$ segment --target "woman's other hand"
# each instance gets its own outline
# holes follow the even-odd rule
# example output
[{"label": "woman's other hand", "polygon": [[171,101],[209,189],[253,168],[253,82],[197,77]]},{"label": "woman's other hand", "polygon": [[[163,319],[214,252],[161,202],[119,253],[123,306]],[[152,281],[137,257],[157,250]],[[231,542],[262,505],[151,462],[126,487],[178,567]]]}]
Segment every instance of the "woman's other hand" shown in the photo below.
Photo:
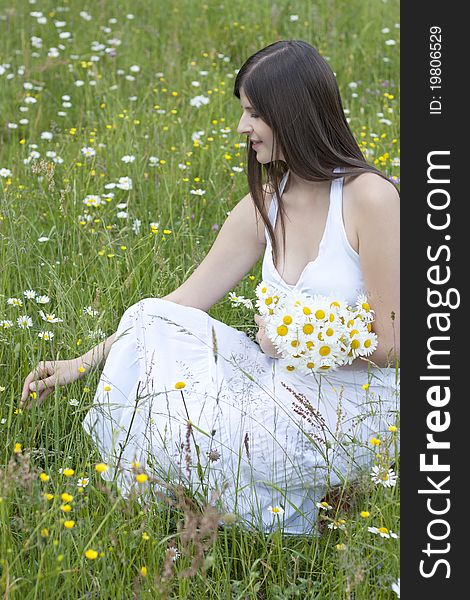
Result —
[{"label": "woman's other hand", "polygon": [[[20,406],[26,408],[31,408],[33,403],[42,404],[47,397],[54,391],[55,387],[66,385],[82,377],[85,373],[81,358],[71,359],[72,360],[44,361],[39,363],[27,376],[24,383],[20,402]],[[33,392],[36,392],[36,398],[31,398],[29,394]]]},{"label": "woman's other hand", "polygon": [[281,358],[281,356],[276,349],[266,334],[265,327],[265,320],[261,315],[255,314],[254,319],[259,328],[256,336],[256,340],[263,351],[266,355],[275,358]]}]

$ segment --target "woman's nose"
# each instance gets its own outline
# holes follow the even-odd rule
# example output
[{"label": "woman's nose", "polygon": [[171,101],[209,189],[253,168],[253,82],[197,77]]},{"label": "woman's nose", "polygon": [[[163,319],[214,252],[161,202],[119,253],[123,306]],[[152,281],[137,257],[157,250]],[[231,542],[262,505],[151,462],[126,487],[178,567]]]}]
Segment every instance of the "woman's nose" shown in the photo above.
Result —
[{"label": "woman's nose", "polygon": [[237,133],[240,134],[244,134],[248,135],[250,133],[252,129],[244,118],[244,116],[243,115],[240,119],[237,129]]}]

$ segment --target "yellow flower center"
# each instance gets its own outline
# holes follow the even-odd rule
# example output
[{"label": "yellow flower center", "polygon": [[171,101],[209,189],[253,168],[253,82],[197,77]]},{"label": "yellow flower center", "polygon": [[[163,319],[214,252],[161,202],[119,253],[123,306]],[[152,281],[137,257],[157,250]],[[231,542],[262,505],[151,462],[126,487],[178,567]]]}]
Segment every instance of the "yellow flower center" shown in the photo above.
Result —
[{"label": "yellow flower center", "polygon": [[318,319],[324,319],[326,315],[325,316],[325,312],[321,309],[318,309],[315,313],[315,317]]},{"label": "yellow flower center", "polygon": [[351,348],[354,349],[358,349],[360,347],[360,343],[359,340],[355,339],[356,340],[352,340],[351,344]]},{"label": "yellow flower center", "polygon": [[325,333],[326,333],[327,336],[332,336],[334,333],[334,329],[330,328],[328,328]]},{"label": "yellow flower center", "polygon": [[389,532],[389,530],[385,527],[382,527],[378,528],[378,530],[381,534],[382,533],[388,534]]},{"label": "yellow flower center", "polygon": [[293,320],[291,316],[289,315],[287,315],[283,317],[283,323],[287,325],[289,325],[291,324]]},{"label": "yellow flower center", "polygon": [[366,339],[364,343],[364,345],[367,349],[368,348],[371,346],[371,340],[367,339]]},{"label": "yellow flower center", "polygon": [[350,336],[351,338],[355,335],[359,334],[359,331],[356,329],[352,329],[350,332]]},{"label": "yellow flower center", "polygon": [[320,355],[323,356],[328,356],[330,353],[330,348],[327,346],[322,346],[319,351]]},{"label": "yellow flower center", "polygon": [[295,369],[295,367],[291,365],[289,365],[285,368],[289,371],[294,371]]},{"label": "yellow flower center", "polygon": [[308,323],[303,326],[303,332],[308,335],[312,334],[314,330],[313,326],[310,324]]},{"label": "yellow flower center", "polygon": [[306,343],[306,347],[310,350],[314,347],[314,343],[311,341],[307,341]]},{"label": "yellow flower center", "polygon": [[362,303],[362,307],[366,312],[370,311],[370,307],[369,303],[365,302],[366,303]]},{"label": "yellow flower center", "polygon": [[277,327],[277,330],[276,330],[279,336],[283,336],[287,335],[288,331],[288,329],[285,325],[281,325]]},{"label": "yellow flower center", "polygon": [[291,346],[295,348],[299,346],[300,344],[301,343],[297,340],[292,340],[291,345]]},{"label": "yellow flower center", "polygon": [[307,366],[308,369],[313,369],[315,368],[315,364],[312,362],[308,362],[306,366]]},{"label": "yellow flower center", "polygon": [[311,310],[309,307],[304,307],[303,309],[303,313],[306,315],[310,315],[312,311]]}]

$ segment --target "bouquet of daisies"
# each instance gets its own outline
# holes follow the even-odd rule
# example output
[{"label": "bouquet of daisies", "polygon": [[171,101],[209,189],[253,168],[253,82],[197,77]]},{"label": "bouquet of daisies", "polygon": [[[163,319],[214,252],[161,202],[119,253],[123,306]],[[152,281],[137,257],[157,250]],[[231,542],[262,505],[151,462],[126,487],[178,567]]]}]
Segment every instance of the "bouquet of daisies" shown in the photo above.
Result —
[{"label": "bouquet of daisies", "polygon": [[343,365],[350,364],[355,358],[372,354],[377,346],[377,335],[373,333],[371,324],[374,319],[374,312],[370,307],[364,294],[359,294],[354,307],[349,306],[346,301],[340,298],[317,295],[312,297],[301,292],[294,291],[288,294],[280,292],[262,281],[256,288],[256,306],[266,322],[266,334],[282,358],[283,368],[290,372],[295,371],[304,374],[334,370]]}]

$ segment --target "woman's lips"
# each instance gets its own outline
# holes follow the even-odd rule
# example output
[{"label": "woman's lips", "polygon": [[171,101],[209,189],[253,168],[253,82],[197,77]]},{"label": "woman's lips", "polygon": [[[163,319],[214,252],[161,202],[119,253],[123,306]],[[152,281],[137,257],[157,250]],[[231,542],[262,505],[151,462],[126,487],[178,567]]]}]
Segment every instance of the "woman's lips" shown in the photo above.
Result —
[{"label": "woman's lips", "polygon": [[261,141],[257,142],[252,142],[252,145],[253,149],[257,149],[262,143]]}]

